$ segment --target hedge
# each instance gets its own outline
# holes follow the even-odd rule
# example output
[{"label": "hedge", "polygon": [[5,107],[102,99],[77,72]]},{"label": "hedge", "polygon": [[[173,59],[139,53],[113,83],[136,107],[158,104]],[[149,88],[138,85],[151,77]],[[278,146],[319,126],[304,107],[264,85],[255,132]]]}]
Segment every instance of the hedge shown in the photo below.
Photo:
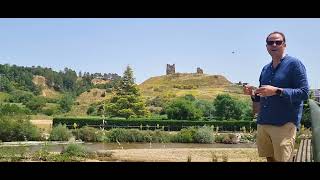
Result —
[{"label": "hedge", "polygon": [[203,125],[210,126],[219,127],[219,130],[226,131],[237,131],[244,127],[248,130],[251,129],[256,129],[256,121],[231,120],[221,121],[201,121],[179,120],[170,120],[148,119],[133,119],[115,118],[111,118],[105,119],[105,123],[103,127],[103,121],[102,117],[54,117],[53,120],[53,126],[60,124],[58,123],[65,124],[70,128],[73,128],[75,123],[77,126],[75,127],[79,128],[85,126],[99,127],[110,128],[129,128],[152,129],[159,129],[163,128],[164,130],[177,131],[181,130],[183,128],[191,126],[200,127],[205,126]]}]

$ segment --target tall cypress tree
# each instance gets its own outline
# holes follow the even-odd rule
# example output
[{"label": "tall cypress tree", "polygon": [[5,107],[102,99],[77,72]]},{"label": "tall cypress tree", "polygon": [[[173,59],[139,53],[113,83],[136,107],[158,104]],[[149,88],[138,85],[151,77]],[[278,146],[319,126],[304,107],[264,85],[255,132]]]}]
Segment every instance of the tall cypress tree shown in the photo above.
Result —
[{"label": "tall cypress tree", "polygon": [[134,81],[132,68],[128,65],[127,67],[121,78],[115,86],[114,85],[113,91],[113,95],[110,100],[110,101],[105,107],[105,108],[107,115],[115,117],[123,117],[127,118],[144,117],[149,116],[149,112],[146,108],[138,88]]}]

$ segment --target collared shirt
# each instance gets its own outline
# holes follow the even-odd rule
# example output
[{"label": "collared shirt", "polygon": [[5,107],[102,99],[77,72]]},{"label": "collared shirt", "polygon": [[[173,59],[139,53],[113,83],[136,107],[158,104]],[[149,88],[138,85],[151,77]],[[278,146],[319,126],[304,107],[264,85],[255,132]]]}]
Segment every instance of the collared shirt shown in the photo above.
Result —
[{"label": "collared shirt", "polygon": [[265,85],[269,85],[281,88],[283,88],[283,92],[281,96],[277,95],[270,96],[264,97],[260,97],[260,113],[258,114],[257,123],[260,124],[267,124],[280,126],[288,122],[293,122],[299,129],[302,115],[303,107],[303,101],[308,99],[309,89],[305,67],[299,59],[286,55],[281,60],[277,67],[273,69],[272,62],[266,65],[262,70],[259,80],[260,86]]}]

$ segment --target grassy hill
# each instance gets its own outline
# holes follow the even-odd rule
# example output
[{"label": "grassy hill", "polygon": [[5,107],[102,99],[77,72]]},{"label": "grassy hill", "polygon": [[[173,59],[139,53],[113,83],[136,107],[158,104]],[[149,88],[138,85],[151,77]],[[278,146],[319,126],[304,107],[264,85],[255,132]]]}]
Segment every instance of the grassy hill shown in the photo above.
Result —
[{"label": "grassy hill", "polygon": [[[227,93],[234,97],[244,100],[249,100],[248,96],[243,95],[242,88],[241,86],[234,84],[225,78],[224,76],[218,75],[199,74],[193,73],[177,73],[175,74],[152,77],[142,83],[138,86],[143,97],[146,99],[158,96],[165,96],[173,98],[190,94],[194,95],[197,99],[212,100],[219,94]],[[75,99],[75,103],[71,110],[67,115],[86,115],[86,112],[90,104],[98,102],[109,99],[111,97],[111,93],[108,93],[102,89],[94,88],[90,90],[83,93]],[[48,88],[45,83],[45,78],[40,76],[35,76],[33,82],[43,88],[42,96],[50,97],[53,98],[61,96],[61,93]],[[7,94],[1,93],[0,96],[0,100],[4,98]]]},{"label": "grassy hill", "polygon": [[[76,101],[74,106],[72,108],[68,115],[78,115],[76,116],[82,115],[86,115],[86,112],[90,104],[98,102],[109,99],[111,97],[111,93],[108,93],[101,89],[95,88],[94,88],[89,91],[87,91],[78,96],[75,101]],[[105,97],[103,97],[103,94],[105,94]]]},{"label": "grassy hill", "polygon": [[[104,92],[106,91],[101,89],[95,88],[91,89],[91,90],[84,92],[77,97],[75,101],[75,103],[70,112],[67,113],[67,115],[86,115],[86,112],[90,104],[104,100],[110,98],[111,94],[112,93],[106,93]],[[42,88],[42,92],[41,96],[43,96],[49,98],[60,98],[63,94],[53,89],[48,87],[45,82],[47,82],[46,81],[45,77],[41,76],[34,76],[33,81],[33,83]],[[108,81],[96,79],[94,83],[99,84],[107,83]],[[47,103],[45,108],[48,108],[54,106],[59,106],[56,104]],[[3,99],[6,97],[5,93],[1,93],[3,94],[0,94],[0,98]],[[103,98],[103,94],[105,93],[105,95]]]},{"label": "grassy hill", "polygon": [[228,93],[232,96],[242,99],[248,99],[248,97],[244,95],[243,96],[242,87],[234,84],[227,80],[224,76],[218,75],[199,74],[193,73],[175,73],[177,74],[159,76],[150,78],[139,85],[142,95],[148,98],[159,96],[167,95],[175,97],[183,96],[187,94],[192,94],[197,98],[207,100],[211,100],[219,94],[224,93]]}]

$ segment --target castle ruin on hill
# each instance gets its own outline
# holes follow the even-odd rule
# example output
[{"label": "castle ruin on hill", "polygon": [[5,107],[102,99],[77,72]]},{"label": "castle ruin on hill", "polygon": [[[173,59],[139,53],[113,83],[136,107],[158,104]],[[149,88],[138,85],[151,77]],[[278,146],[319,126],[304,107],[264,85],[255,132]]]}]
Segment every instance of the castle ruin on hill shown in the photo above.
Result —
[{"label": "castle ruin on hill", "polygon": [[166,74],[166,75],[175,74],[175,64],[172,65],[168,64],[167,63]]},{"label": "castle ruin on hill", "polygon": [[[175,74],[176,73],[175,70],[175,64],[169,65],[171,64],[167,64],[166,71],[166,75]],[[196,73],[199,74],[203,74],[203,69],[202,69],[199,67],[197,67]]]}]

